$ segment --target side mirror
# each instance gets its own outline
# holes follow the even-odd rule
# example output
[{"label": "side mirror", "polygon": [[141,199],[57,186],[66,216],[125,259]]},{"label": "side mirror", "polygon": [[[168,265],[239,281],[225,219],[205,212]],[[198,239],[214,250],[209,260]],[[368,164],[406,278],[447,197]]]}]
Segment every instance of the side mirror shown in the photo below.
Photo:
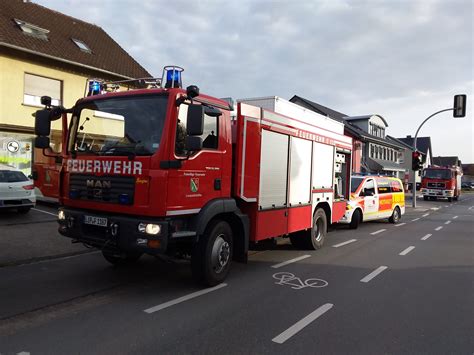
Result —
[{"label": "side mirror", "polygon": [[35,114],[35,135],[40,136],[49,136],[51,131],[51,127],[50,112],[49,110],[38,110]]},{"label": "side mirror", "polygon": [[204,122],[204,106],[200,105],[189,105],[187,115],[187,136],[199,136],[203,134]]},{"label": "side mirror", "polygon": [[35,138],[35,143],[34,141],[35,148],[45,149],[50,147],[50,141],[49,137],[45,136],[39,136]]},{"label": "side mirror", "polygon": [[187,136],[186,139],[186,150],[189,152],[194,152],[202,150],[203,146],[203,142],[201,137],[191,136]]}]

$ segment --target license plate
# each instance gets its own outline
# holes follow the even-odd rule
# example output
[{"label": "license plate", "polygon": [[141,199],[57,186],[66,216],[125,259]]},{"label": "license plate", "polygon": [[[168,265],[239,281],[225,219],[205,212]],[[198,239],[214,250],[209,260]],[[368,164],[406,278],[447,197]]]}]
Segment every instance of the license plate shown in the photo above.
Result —
[{"label": "license plate", "polygon": [[84,223],[86,224],[104,227],[107,227],[107,218],[91,216],[84,215]]}]

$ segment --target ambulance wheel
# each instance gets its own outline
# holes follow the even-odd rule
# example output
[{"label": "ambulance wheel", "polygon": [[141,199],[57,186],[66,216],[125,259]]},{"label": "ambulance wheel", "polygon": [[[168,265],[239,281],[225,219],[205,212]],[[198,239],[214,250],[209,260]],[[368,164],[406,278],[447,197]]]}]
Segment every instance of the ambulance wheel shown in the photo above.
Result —
[{"label": "ambulance wheel", "polygon": [[458,201],[459,200],[459,196],[455,196],[454,199],[454,201]]},{"label": "ambulance wheel", "polygon": [[353,212],[352,217],[349,226],[350,229],[357,229],[362,220],[361,216],[362,217],[361,213],[359,209],[357,209]]},{"label": "ambulance wheel", "polygon": [[447,198],[448,202],[452,202],[453,198],[452,200],[452,197],[449,197]]},{"label": "ambulance wheel", "polygon": [[392,223],[396,224],[400,221],[401,215],[400,209],[397,205],[393,211],[392,215],[389,219],[389,222]]},{"label": "ambulance wheel", "polygon": [[428,196],[423,196],[424,201],[428,201]]},{"label": "ambulance wheel", "polygon": [[194,247],[191,259],[191,263],[193,278],[198,282],[208,286],[214,286],[222,282],[226,278],[230,268],[233,251],[233,241],[232,230],[227,222],[220,220],[215,220],[207,227],[205,233],[200,237],[199,241]]},{"label": "ambulance wheel", "polygon": [[112,253],[104,251],[102,251],[103,256],[107,261],[113,265],[120,266],[129,265],[133,264],[138,261],[138,260],[142,255],[142,253],[124,253],[123,255],[119,255]]}]

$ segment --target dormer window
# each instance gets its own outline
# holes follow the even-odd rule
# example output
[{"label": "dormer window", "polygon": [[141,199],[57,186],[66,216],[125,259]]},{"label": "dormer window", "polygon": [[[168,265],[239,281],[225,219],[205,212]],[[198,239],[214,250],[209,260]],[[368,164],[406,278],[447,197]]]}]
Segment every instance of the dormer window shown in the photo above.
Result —
[{"label": "dormer window", "polygon": [[24,33],[43,40],[48,40],[48,34],[50,31],[37,26],[18,19],[14,19],[15,22]]},{"label": "dormer window", "polygon": [[72,41],[83,51],[89,53],[91,53],[91,49],[82,41],[74,38],[72,38]]}]

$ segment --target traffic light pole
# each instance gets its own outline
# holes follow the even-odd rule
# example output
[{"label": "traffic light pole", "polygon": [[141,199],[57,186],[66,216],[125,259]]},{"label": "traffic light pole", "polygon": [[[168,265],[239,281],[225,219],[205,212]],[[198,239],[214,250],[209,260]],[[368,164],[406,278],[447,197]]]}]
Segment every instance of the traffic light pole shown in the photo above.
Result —
[{"label": "traffic light pole", "polygon": [[[438,114],[441,113],[449,111],[454,111],[454,108],[451,108],[442,110],[439,111],[434,113],[425,119],[418,128],[415,135],[413,144],[414,150],[415,151],[417,151],[417,140],[418,134],[421,128],[429,119]],[[412,193],[413,205],[412,203],[413,208],[416,208],[416,179],[417,171],[413,171],[412,188]]]}]

